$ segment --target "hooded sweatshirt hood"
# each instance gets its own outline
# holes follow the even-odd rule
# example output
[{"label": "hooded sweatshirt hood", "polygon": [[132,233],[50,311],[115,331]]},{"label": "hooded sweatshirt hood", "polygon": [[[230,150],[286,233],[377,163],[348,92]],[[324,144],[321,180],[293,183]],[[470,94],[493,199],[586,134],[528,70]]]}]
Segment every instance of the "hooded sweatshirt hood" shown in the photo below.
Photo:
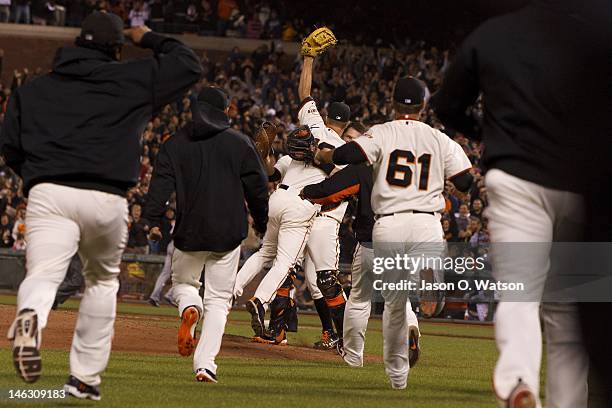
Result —
[{"label": "hooded sweatshirt hood", "polygon": [[63,47],[57,50],[53,63],[53,72],[64,75],[79,76],[87,76],[101,65],[111,62],[115,62],[111,57],[100,51],[83,47],[73,46],[68,47]]},{"label": "hooded sweatshirt hood", "polygon": [[204,102],[196,102],[192,104],[192,115],[194,126],[193,138],[198,139],[208,139],[230,128],[229,119],[226,113]]}]

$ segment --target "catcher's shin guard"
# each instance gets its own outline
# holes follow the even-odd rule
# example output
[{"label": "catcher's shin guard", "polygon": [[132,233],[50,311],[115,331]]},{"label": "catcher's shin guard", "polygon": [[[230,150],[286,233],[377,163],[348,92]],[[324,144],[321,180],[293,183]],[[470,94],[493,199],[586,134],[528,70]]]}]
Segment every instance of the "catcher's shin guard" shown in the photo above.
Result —
[{"label": "catcher's shin guard", "polygon": [[338,335],[341,339],[343,335],[343,322],[346,299],[342,286],[337,277],[339,271],[333,270],[325,270],[321,271],[317,271],[317,285],[324,297],[328,307]]},{"label": "catcher's shin guard", "polygon": [[280,338],[283,331],[297,332],[297,307],[294,301],[291,297],[291,291],[294,287],[294,281],[295,275],[291,272],[281,287],[277,290],[276,297],[270,305],[270,309],[271,315],[268,329],[271,335]]}]

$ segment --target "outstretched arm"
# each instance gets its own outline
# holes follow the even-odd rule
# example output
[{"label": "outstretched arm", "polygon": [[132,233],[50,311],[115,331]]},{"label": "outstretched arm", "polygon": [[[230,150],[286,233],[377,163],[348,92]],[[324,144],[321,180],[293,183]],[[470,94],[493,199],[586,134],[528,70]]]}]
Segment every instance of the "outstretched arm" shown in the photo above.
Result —
[{"label": "outstretched arm", "polygon": [[300,77],[299,85],[298,90],[298,94],[301,101],[304,101],[307,97],[311,96],[312,78],[313,69],[314,61],[314,57],[306,55],[304,58],[303,65]]}]

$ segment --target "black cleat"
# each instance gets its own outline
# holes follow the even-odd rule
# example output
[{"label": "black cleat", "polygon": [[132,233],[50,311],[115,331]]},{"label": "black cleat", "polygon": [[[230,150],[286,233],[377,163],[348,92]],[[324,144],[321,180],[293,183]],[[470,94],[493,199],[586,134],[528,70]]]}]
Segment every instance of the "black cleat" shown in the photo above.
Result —
[{"label": "black cleat", "polygon": [[253,330],[256,337],[263,337],[265,333],[264,332],[265,326],[264,322],[265,310],[262,304],[259,299],[253,297],[246,302],[246,307],[247,311],[251,314],[251,326]]},{"label": "black cleat", "polygon": [[415,326],[410,326],[409,329],[409,367],[412,368],[415,366],[420,356],[419,332],[418,328]]},{"label": "black cleat", "polygon": [[8,338],[13,344],[13,362],[18,375],[26,382],[31,383],[37,381],[41,374],[42,368],[41,356],[39,350],[41,337],[38,327],[38,320],[36,312],[31,309],[25,309],[20,311],[9,329]]},{"label": "black cleat", "polygon": [[314,349],[327,350],[335,349],[339,341],[339,339],[336,333],[328,330],[324,330],[321,335],[320,340],[314,343]]},{"label": "black cleat", "polygon": [[101,398],[100,392],[98,386],[91,386],[86,384],[79,380],[75,377],[71,375],[65,385],[64,384],[64,389],[68,395],[81,399],[90,399],[98,402]]}]

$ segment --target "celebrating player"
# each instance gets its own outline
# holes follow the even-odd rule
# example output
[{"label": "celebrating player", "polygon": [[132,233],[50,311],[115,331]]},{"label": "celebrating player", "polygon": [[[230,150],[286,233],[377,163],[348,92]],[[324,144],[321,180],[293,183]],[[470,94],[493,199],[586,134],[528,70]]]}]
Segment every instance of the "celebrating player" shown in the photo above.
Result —
[{"label": "celebrating player", "polygon": [[[472,184],[471,163],[460,146],[442,133],[419,121],[420,114],[425,104],[425,88],[421,82],[411,77],[398,79],[393,93],[395,120],[381,125],[373,126],[366,135],[334,150],[326,149],[319,151],[316,158],[322,162],[340,164],[356,164],[370,162],[373,168],[374,178],[371,201],[376,220],[372,235],[374,246],[400,242],[407,255],[421,255],[423,250],[430,251],[434,255],[440,255],[443,250],[443,234],[440,222],[440,213],[445,205],[443,194],[446,179],[451,180],[460,191],[467,191]],[[394,389],[406,388],[409,369],[409,354],[408,327],[417,323],[407,321],[407,305],[409,301],[407,291],[388,291],[383,291],[385,306],[383,316],[384,360],[387,374]]]},{"label": "celebrating player", "polygon": [[[588,403],[588,385],[589,366],[582,339],[577,304],[568,302],[540,304],[544,283],[551,268],[550,242],[580,240],[583,226],[583,202],[580,194],[591,181],[584,181],[584,174],[591,174],[583,163],[592,161],[592,153],[581,151],[582,141],[590,132],[585,129],[584,117],[595,123],[590,110],[581,115],[582,100],[591,99],[591,90],[584,82],[566,80],[576,77],[574,61],[589,61],[588,55],[594,46],[590,36],[600,36],[585,16],[580,17],[580,8],[561,1],[548,4],[536,2],[518,12],[485,23],[466,40],[445,76],[442,87],[432,99],[432,107],[443,122],[473,138],[483,138],[487,148],[482,159],[488,171],[485,176],[489,205],[485,213],[494,246],[493,269],[496,278],[508,282],[523,282],[526,287],[521,299],[508,299],[503,292],[496,313],[496,340],[500,354],[493,375],[494,390],[502,407],[539,407],[540,371],[542,352],[541,313],[547,340],[546,405],[553,407],[586,407]],[[476,100],[480,92],[484,93],[484,117],[481,134],[479,122],[465,112]],[[597,194],[599,202],[600,184],[594,183]],[[535,18],[540,22],[537,27],[531,25]],[[598,149],[601,143],[596,137]]]},{"label": "celebrating player", "polygon": [[16,319],[9,330],[9,337],[12,341],[14,365],[19,375],[27,382],[35,382],[41,374],[40,342],[57,289],[65,275],[71,259],[78,252],[82,260],[86,288],[81,302],[70,357],[70,376],[65,388],[69,394],[79,398],[100,399],[99,384],[110,355],[115,315],[120,260],[127,240],[127,192],[138,180],[141,135],[151,114],[180,96],[200,78],[201,68],[196,55],[179,41],[153,33],[146,27],[133,28],[125,34],[137,45],[154,50],[155,58],[118,63],[124,41],[123,21],[115,14],[95,12],[85,19],[75,47],[61,48],[56,55],[52,72],[19,88],[11,98],[0,140],[0,149],[8,165],[24,180],[24,193],[29,195],[27,216],[27,275],[19,289]]},{"label": "celebrating player", "polygon": [[[202,335],[195,352],[193,366],[197,381],[217,383],[217,367],[215,359],[220,349],[228,313],[231,307],[240,254],[240,244],[247,236],[248,226],[246,202],[258,234],[265,234],[268,217],[268,203],[267,180],[262,163],[252,141],[246,136],[230,128],[228,115],[229,99],[221,89],[209,87],[202,89],[192,109],[194,122],[163,144],[158,155],[145,209],[145,216],[152,226],[151,236],[160,239],[159,225],[170,196],[175,190],[177,198],[177,219],[173,234],[175,248],[172,260],[173,298],[178,303],[181,320],[178,336],[178,352],[185,357],[191,355],[195,347],[195,330],[199,320],[203,321]],[[204,299],[199,294],[201,273],[205,266]]]}]

